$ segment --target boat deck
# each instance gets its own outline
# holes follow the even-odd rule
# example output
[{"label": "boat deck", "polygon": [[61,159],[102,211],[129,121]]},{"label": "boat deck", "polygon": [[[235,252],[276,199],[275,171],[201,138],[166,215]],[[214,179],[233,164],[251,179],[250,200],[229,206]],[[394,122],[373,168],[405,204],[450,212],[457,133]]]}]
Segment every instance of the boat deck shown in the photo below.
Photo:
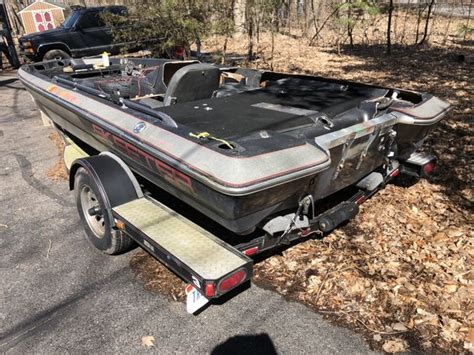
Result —
[{"label": "boat deck", "polygon": [[314,124],[313,119],[322,114],[331,119],[342,113],[355,108],[363,101],[386,95],[387,90],[378,88],[346,86],[341,84],[295,79],[285,81],[278,81],[269,87],[259,88],[235,94],[231,96],[202,100],[159,108],[158,110],[166,113],[170,116],[179,124],[185,125],[199,132],[207,132],[221,138],[228,138],[247,135],[253,132],[268,130],[279,132],[285,131]]}]

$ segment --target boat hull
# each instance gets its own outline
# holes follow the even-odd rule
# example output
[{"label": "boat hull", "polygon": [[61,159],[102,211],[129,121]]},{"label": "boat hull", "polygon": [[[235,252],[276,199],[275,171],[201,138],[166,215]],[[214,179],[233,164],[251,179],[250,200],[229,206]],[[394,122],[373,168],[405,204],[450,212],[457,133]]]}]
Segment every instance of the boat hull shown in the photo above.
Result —
[{"label": "boat hull", "polygon": [[74,102],[79,92],[51,85],[45,77],[36,77],[35,81],[42,80],[41,86],[31,80],[32,75],[20,69],[19,76],[41,110],[53,121],[56,126],[79,142],[98,152],[110,151],[120,157],[135,173],[180,199],[231,231],[240,234],[250,231],[270,216],[275,215],[282,211],[295,207],[303,196],[311,194],[315,200],[324,198],[358,181],[387,162],[387,155],[394,146],[398,144],[403,155],[409,155],[419,147],[427,133],[446,112],[441,112],[431,119],[420,121],[415,119],[403,112],[394,113],[315,138],[314,142],[315,152],[324,152],[322,161],[306,173],[280,181],[276,180],[267,186],[245,190],[236,188],[220,189],[211,179],[197,178],[184,169],[178,162],[125,131],[111,125],[99,117],[100,105],[106,105],[98,100],[96,113],[81,109],[80,103]]}]

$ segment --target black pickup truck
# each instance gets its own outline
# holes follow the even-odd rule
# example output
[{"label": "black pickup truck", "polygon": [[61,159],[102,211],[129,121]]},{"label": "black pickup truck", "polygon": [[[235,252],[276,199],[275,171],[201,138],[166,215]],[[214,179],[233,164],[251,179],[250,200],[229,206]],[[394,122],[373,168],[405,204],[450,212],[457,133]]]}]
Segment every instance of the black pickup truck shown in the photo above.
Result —
[{"label": "black pickup truck", "polygon": [[29,34],[24,36],[19,39],[20,49],[20,54],[30,60],[37,61],[56,59],[62,59],[72,57],[80,57],[100,54],[105,51],[114,54],[118,53],[125,43],[114,43],[111,29],[107,27],[102,19],[101,14],[105,12],[109,12],[119,15],[123,15],[127,13],[127,8],[123,6],[108,6],[106,7],[73,8],[68,18],[57,28],[47,31]]}]

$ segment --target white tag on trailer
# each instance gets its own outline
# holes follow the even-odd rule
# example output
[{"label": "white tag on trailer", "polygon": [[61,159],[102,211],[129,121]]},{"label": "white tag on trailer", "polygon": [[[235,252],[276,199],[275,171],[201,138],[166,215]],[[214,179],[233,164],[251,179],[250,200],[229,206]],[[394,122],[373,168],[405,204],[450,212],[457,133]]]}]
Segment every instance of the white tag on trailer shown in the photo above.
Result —
[{"label": "white tag on trailer", "polygon": [[209,300],[202,295],[197,289],[192,286],[194,285],[189,284],[186,288],[186,293],[187,297],[186,302],[186,308],[188,313],[193,314],[206,305],[209,301]]}]

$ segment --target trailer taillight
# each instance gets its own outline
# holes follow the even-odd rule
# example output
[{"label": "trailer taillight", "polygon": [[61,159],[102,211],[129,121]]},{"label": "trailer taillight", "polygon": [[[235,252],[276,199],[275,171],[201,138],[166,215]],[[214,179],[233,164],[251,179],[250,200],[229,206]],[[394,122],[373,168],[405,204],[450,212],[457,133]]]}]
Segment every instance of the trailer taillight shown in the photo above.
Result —
[{"label": "trailer taillight", "polygon": [[215,296],[215,288],[214,283],[206,283],[205,290],[205,294],[207,298],[211,298]]},{"label": "trailer taillight", "polygon": [[258,251],[258,246],[257,246],[250,248],[243,251],[243,254],[249,256],[256,254]]},{"label": "trailer taillight", "polygon": [[428,177],[433,171],[435,167],[436,163],[436,158],[431,155],[427,155],[420,153],[413,153],[406,161],[402,162],[402,172],[406,175],[418,178]]},{"label": "trailer taillight", "polygon": [[423,172],[425,176],[427,176],[431,174],[433,172],[435,164],[435,161],[430,161],[430,162],[424,165],[423,168]]},{"label": "trailer taillight", "polygon": [[400,174],[400,170],[401,169],[398,168],[394,169],[390,174],[389,173],[390,177],[395,177],[399,175]]},{"label": "trailer taillight", "polygon": [[228,276],[221,281],[218,286],[219,292],[223,293],[228,291],[232,289],[238,285],[243,281],[244,281],[247,275],[246,271],[243,269],[241,269],[237,271]]}]

